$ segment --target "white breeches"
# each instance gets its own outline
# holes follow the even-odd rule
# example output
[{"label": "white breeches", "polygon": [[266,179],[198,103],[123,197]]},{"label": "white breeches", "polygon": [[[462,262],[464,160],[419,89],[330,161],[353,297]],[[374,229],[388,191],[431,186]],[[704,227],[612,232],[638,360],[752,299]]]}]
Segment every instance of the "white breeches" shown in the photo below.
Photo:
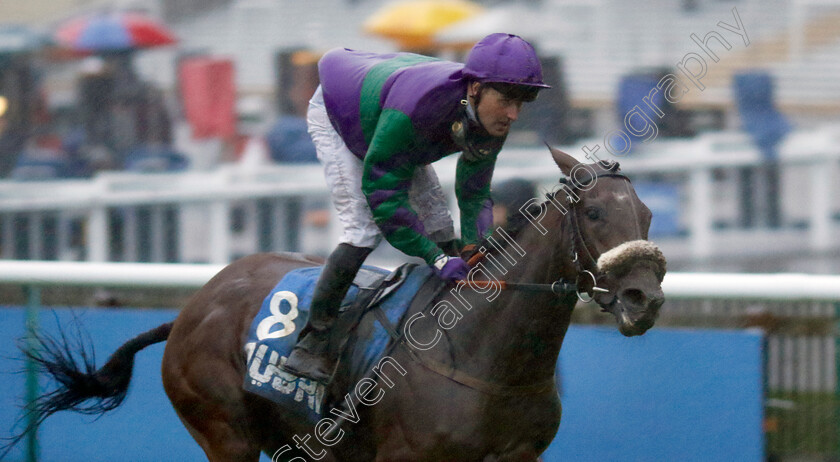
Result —
[{"label": "white breeches", "polygon": [[[320,85],[310,101],[307,117],[308,130],[316,149],[318,158],[324,167],[326,182],[331,194],[331,198],[343,227],[343,233],[339,241],[358,247],[374,248],[382,241],[382,233],[375,223],[369,206],[361,188],[363,169],[363,162],[351,152],[332,125],[329,119],[324,104]],[[409,203],[417,214],[430,238],[437,242],[444,242],[455,238],[453,221],[449,211],[447,201],[435,172],[430,164],[415,170],[409,191]]]}]

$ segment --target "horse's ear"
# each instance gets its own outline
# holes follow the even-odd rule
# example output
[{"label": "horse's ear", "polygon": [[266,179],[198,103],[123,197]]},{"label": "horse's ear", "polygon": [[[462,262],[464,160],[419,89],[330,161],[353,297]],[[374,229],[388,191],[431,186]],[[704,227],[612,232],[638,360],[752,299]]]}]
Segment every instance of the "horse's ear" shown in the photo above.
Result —
[{"label": "horse's ear", "polygon": [[571,171],[573,167],[579,163],[575,158],[568,154],[547,144],[550,151],[555,162],[561,170],[564,175],[569,176]]}]

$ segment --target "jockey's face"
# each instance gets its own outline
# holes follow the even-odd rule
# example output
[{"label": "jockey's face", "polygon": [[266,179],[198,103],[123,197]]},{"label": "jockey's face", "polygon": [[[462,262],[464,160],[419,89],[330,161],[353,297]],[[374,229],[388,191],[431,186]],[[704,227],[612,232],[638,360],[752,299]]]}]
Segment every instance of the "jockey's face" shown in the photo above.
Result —
[{"label": "jockey's face", "polygon": [[480,90],[481,94],[476,110],[478,119],[491,136],[505,136],[510,130],[511,123],[517,120],[523,104],[522,100],[509,98],[498,91],[490,87],[484,86],[477,82],[472,82],[469,86],[469,94],[474,104],[475,98]]}]

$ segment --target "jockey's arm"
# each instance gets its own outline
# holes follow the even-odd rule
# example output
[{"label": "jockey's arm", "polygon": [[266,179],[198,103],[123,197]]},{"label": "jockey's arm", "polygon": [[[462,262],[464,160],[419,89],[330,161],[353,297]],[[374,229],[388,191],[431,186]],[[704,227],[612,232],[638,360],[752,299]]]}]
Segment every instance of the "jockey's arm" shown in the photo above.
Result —
[{"label": "jockey's arm", "polygon": [[412,161],[412,149],[416,146],[417,142],[412,122],[406,114],[392,109],[384,109],[381,115],[364,160],[362,189],[372,212],[374,220],[381,230],[385,238],[392,246],[408,255],[419,257],[431,265],[437,257],[444,253],[437,244],[427,237],[422,223],[410,205],[408,192],[414,172],[418,165]]},{"label": "jockey's arm", "polygon": [[[469,160],[462,154],[457,162],[455,191],[460,212],[461,238],[464,245],[477,243],[483,236],[479,235],[480,231],[477,222],[482,209],[490,206],[490,213],[492,213],[492,207],[490,187],[493,172],[497,156],[499,151],[497,150],[483,158],[475,160]],[[492,215],[489,220],[492,224]]]}]

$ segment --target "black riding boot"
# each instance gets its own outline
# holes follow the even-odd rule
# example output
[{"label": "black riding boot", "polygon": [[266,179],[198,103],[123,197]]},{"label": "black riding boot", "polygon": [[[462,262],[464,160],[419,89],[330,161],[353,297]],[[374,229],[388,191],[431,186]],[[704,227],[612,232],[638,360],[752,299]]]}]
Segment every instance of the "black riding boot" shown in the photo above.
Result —
[{"label": "black riding boot", "polygon": [[348,244],[340,244],[329,256],[314,290],[313,298],[311,303],[309,320],[298,336],[298,341],[283,368],[296,375],[306,377],[326,383],[332,375],[335,359],[329,356],[330,329],[338,313],[340,305],[359,269],[372,249],[356,247]]}]

